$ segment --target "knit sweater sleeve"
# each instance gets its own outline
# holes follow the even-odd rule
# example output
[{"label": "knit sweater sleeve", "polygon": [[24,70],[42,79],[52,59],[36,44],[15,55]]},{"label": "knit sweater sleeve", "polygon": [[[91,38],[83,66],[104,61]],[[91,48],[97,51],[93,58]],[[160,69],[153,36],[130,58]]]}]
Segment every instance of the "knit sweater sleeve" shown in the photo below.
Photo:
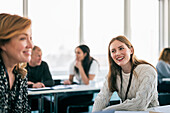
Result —
[{"label": "knit sweater sleeve", "polygon": [[105,108],[109,103],[111,97],[113,93],[109,91],[107,79],[106,79],[103,86],[95,99],[95,103],[94,101],[92,112],[97,111],[99,111]]},{"label": "knit sweater sleeve", "polygon": [[150,105],[151,107],[152,105],[149,104],[154,103],[156,104],[154,105],[155,107],[157,103],[158,105],[158,102],[152,102],[157,100],[155,99],[154,99],[157,94],[157,74],[153,67],[152,67],[148,65],[149,66],[145,66],[141,68],[136,71],[138,76],[139,81],[134,81],[136,82],[140,82],[139,86],[138,86],[134,88],[138,88],[136,92],[134,92],[136,96],[134,98],[125,100],[123,103],[115,105],[110,106],[104,109],[105,110],[113,109],[118,110],[126,110],[131,111],[146,110]]}]

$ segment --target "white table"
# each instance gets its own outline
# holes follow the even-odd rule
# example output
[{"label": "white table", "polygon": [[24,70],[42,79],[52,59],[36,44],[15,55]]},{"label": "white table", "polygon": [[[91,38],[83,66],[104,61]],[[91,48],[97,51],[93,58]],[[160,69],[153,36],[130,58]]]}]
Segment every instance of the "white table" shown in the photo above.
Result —
[{"label": "white table", "polygon": [[[164,106],[160,106],[149,108],[145,111],[116,111],[113,113],[170,113],[170,105],[166,105]],[[105,113],[107,112],[106,110]],[[101,113],[102,113],[102,112],[101,111]]]},{"label": "white table", "polygon": [[146,110],[149,111],[157,112],[164,113],[170,113],[170,105],[163,105],[165,106],[160,106],[149,108]]},{"label": "white table", "polygon": [[39,112],[41,113],[43,109],[43,95],[47,95],[52,94],[54,95],[54,113],[58,113],[58,98],[64,94],[67,93],[72,94],[76,93],[77,95],[77,93],[82,94],[92,94],[96,92],[99,92],[100,90],[100,88],[96,86],[86,85],[70,85],[66,86],[61,86],[53,87],[53,89],[49,88],[51,87],[44,88],[44,91],[43,88],[33,89],[31,87],[31,92],[29,89],[28,91],[28,95],[34,96],[35,94],[35,96],[39,95],[40,96],[39,101],[40,105],[39,106]]},{"label": "white table", "polygon": [[169,82],[170,82],[170,78],[163,78],[162,81]]}]

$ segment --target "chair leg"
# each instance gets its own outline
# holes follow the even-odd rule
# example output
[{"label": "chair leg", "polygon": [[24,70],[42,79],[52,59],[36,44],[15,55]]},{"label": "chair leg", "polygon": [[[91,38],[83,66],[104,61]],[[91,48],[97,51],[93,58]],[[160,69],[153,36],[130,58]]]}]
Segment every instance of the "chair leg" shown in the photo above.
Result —
[{"label": "chair leg", "polygon": [[67,112],[65,113],[69,113],[70,107],[69,105],[67,108]]}]

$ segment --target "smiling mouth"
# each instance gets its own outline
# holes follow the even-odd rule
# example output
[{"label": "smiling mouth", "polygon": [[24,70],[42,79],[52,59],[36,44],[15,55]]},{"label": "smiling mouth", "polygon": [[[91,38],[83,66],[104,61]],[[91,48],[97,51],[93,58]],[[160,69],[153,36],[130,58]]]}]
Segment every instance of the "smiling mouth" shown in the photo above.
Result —
[{"label": "smiling mouth", "polygon": [[123,57],[118,57],[120,58],[116,58],[116,60],[121,61],[125,58]]},{"label": "smiling mouth", "polygon": [[29,55],[31,55],[31,52],[27,51],[22,52]]}]

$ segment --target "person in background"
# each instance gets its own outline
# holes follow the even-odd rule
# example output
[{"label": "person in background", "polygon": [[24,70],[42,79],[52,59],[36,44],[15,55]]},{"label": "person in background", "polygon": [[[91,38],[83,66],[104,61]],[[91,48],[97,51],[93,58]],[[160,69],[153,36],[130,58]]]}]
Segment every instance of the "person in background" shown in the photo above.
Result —
[{"label": "person in background", "polygon": [[[74,62],[72,62],[70,67],[69,74],[70,72],[69,79],[70,80],[66,80],[65,79],[64,84],[67,85],[73,84],[73,78],[75,77],[78,83],[78,84],[83,85],[87,85],[92,81],[94,80],[97,75],[99,70],[99,66],[98,62],[94,58],[90,56],[90,50],[88,46],[86,45],[80,45],[75,48],[75,50],[76,58]],[[64,95],[60,98],[59,99],[59,113],[66,113],[67,107],[70,105],[79,105],[84,103],[87,102],[91,101],[93,97],[93,94],[76,95],[76,94],[74,95]],[[83,110],[87,111],[89,109],[87,108],[81,109],[83,112]],[[78,111],[73,111],[76,112]]]},{"label": "person in background", "polygon": [[28,104],[28,100],[27,95],[28,95],[27,88],[27,80],[26,76],[27,74],[27,70],[25,69],[26,63],[30,61],[31,57],[31,53],[33,46],[32,39],[31,20],[27,18],[16,15],[13,15],[5,13],[1,13],[0,16],[0,113],[28,113],[30,112],[30,108]]},{"label": "person in background", "polygon": [[32,51],[31,59],[29,63],[27,63],[27,67],[26,68],[28,71],[28,87],[34,88],[49,87],[53,86],[54,84],[54,80],[53,82],[52,76],[49,69],[48,64],[44,61],[42,61],[42,53],[41,49],[37,46],[34,46],[33,50]]},{"label": "person in background", "polygon": [[[124,36],[117,36],[110,41],[108,48],[109,70],[108,75],[104,84],[100,91],[95,99],[95,100],[92,111],[109,110],[114,109],[119,111],[120,110],[136,111],[141,110],[139,111],[145,110],[150,107],[158,106],[159,104],[158,100],[157,83],[157,73],[155,68],[150,64],[143,60],[139,60],[135,57],[134,53],[134,49],[132,45],[128,39]],[[122,103],[108,106],[110,99],[112,95],[116,90],[118,94],[122,101]]]},{"label": "person in background", "polygon": [[[28,87],[31,88],[35,88],[50,87],[54,85],[54,82],[51,75],[48,65],[45,61],[42,61],[42,53],[41,49],[37,46],[34,46],[32,50],[31,59],[29,63],[27,63],[27,67],[26,68],[28,71]],[[50,101],[46,98],[44,98],[44,106],[45,112],[47,112],[48,113],[50,109]],[[31,109],[33,110],[38,109],[37,107],[38,103],[38,99],[30,99],[31,101]]]},{"label": "person in background", "polygon": [[83,84],[87,85],[91,82],[90,81],[94,80],[95,76],[98,74],[99,66],[97,60],[96,60],[92,57],[90,55],[90,50],[88,46],[86,45],[78,45],[80,46],[76,47],[75,51],[76,57],[75,61],[71,63],[70,69],[69,71],[70,75],[69,76],[69,80],[64,81],[64,84],[67,85],[72,84],[73,82],[73,78],[75,77],[78,82],[78,84]]},{"label": "person in background", "polygon": [[158,92],[170,92],[169,84],[165,84],[167,83],[161,80],[164,78],[170,78],[170,48],[168,47],[169,48],[164,48],[161,52],[159,58],[159,60],[156,66],[156,67],[158,74]]}]

